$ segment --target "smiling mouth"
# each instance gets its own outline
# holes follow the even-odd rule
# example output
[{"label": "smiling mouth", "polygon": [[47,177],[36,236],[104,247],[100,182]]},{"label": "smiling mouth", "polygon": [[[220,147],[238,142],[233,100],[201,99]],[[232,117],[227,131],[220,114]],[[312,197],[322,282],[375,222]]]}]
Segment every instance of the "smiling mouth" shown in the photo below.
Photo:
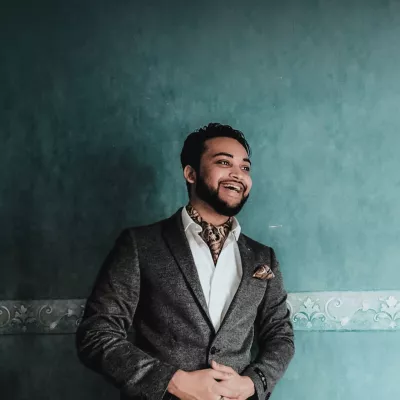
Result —
[{"label": "smiling mouth", "polygon": [[237,193],[242,193],[244,190],[244,188],[242,184],[238,183],[225,183],[221,184],[221,186],[227,189]]}]

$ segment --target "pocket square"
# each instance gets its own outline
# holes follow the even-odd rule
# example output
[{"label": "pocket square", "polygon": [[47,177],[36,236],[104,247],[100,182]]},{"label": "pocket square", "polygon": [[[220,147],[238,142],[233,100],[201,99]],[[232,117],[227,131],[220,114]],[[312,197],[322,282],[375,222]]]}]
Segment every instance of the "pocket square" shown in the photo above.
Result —
[{"label": "pocket square", "polygon": [[265,264],[256,268],[255,273],[254,271],[253,278],[254,278],[262,280],[267,280],[271,279],[275,277],[275,275],[271,269],[267,264]]}]

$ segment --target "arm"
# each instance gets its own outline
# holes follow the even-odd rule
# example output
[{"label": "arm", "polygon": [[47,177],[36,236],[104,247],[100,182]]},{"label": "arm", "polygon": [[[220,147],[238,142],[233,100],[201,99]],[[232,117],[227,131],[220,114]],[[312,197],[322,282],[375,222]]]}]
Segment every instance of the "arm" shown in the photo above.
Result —
[{"label": "arm", "polygon": [[258,314],[256,321],[256,331],[258,331],[258,343],[259,351],[255,360],[243,371],[242,375],[249,376],[254,382],[258,399],[268,399],[270,394],[277,382],[282,376],[287,368],[294,354],[294,338],[292,325],[290,319],[289,311],[286,304],[287,295],[283,286],[282,275],[274,252],[271,248],[271,268],[276,276],[268,282],[268,286],[262,302],[259,307]]},{"label": "arm", "polygon": [[139,299],[140,291],[140,272],[138,255],[135,238],[132,231],[124,230],[117,240],[114,247],[106,259],[101,269],[91,294],[87,301],[85,312],[81,323],[78,328],[76,338],[77,349],[79,358],[86,366],[103,375],[122,391],[127,396],[139,396],[145,394],[147,399],[158,400],[163,398],[171,378],[178,369],[147,354],[127,340],[127,333],[131,326]]}]

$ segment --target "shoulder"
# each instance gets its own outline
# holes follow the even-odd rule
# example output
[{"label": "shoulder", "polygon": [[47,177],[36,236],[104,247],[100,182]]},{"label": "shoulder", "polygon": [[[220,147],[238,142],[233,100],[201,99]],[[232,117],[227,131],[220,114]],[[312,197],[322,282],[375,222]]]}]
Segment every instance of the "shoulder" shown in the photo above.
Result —
[{"label": "shoulder", "polygon": [[122,231],[121,235],[133,237],[138,238],[158,238],[162,234],[163,230],[170,227],[170,226],[177,227],[179,222],[181,223],[181,209],[176,212],[176,213],[169,217],[155,222],[153,223],[139,226],[127,227]]},{"label": "shoulder", "polygon": [[150,224],[137,226],[133,226],[125,228],[122,232],[121,235],[128,235],[132,237],[139,236],[151,236],[156,235],[161,232],[163,224],[168,220],[164,219]]},{"label": "shoulder", "polygon": [[242,233],[241,236],[243,236],[247,246],[248,247],[255,252],[270,252],[272,249],[273,248],[253,239],[246,235]]},{"label": "shoulder", "polygon": [[256,259],[265,260],[266,263],[270,263],[273,265],[277,264],[276,254],[273,248],[258,241],[257,241],[242,233],[243,238],[248,249],[252,252]]}]

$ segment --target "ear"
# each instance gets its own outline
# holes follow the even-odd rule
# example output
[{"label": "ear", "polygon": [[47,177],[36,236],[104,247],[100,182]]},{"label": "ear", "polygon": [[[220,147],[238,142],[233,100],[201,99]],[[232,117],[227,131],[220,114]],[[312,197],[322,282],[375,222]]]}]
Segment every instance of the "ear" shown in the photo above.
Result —
[{"label": "ear", "polygon": [[187,183],[192,184],[196,183],[196,172],[193,167],[189,166],[191,165],[186,165],[183,171],[184,177]]}]

